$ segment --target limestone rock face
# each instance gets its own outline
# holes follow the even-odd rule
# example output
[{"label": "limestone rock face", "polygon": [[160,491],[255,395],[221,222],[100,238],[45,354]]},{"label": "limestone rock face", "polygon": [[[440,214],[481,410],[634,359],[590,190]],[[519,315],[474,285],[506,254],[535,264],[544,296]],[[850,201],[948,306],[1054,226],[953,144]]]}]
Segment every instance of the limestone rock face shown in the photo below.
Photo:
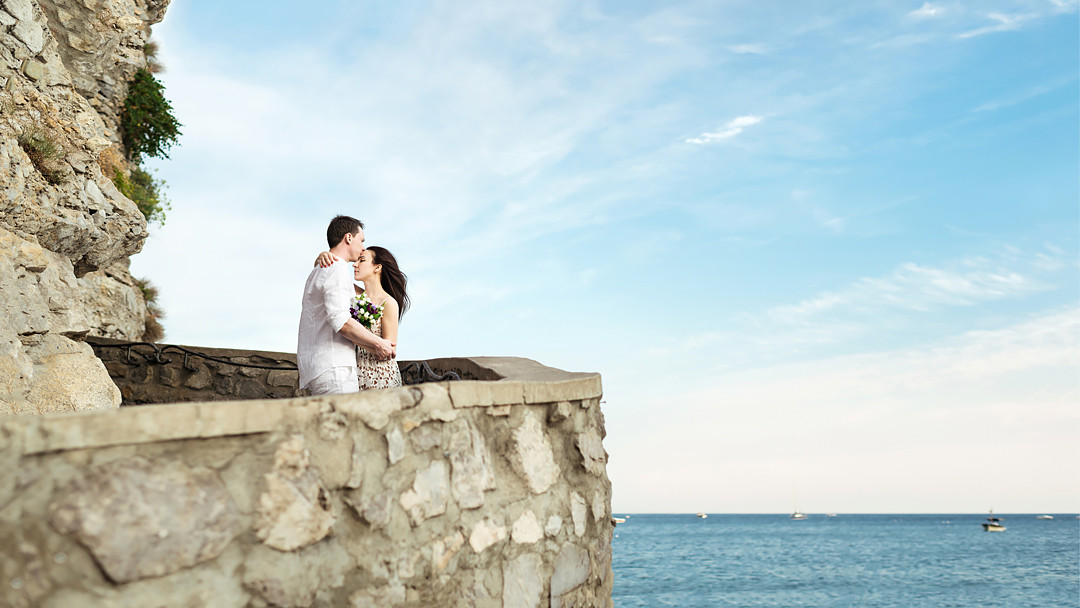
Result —
[{"label": "limestone rock face", "polygon": [[[77,340],[89,335],[128,339],[140,339],[145,327],[145,303],[126,270],[127,257],[140,251],[147,235],[146,221],[135,205],[118,191],[112,181],[115,165],[102,159],[121,159],[118,119],[129,79],[146,61],[143,47],[149,35],[149,25],[162,19],[168,0],[0,0],[0,313],[0,370],[16,372],[0,381],[0,414],[26,414],[114,407],[108,377],[91,369],[90,359],[64,369],[65,373],[81,367],[88,372],[74,389],[40,390],[34,382],[48,375],[36,372],[27,350],[46,335]],[[55,144],[59,153],[47,171],[39,170],[19,144],[20,135],[38,133]],[[69,353],[72,362],[83,355]],[[52,401],[35,402],[30,397]]]},{"label": "limestone rock face", "polygon": [[26,353],[34,364],[33,379],[26,396],[26,402],[35,405],[38,413],[78,411],[93,409],[118,408],[121,401],[120,391],[111,381],[102,362],[94,356],[92,348],[84,342],[76,342],[61,336],[49,334],[43,337],[42,341],[27,348]]},{"label": "limestone rock face", "polygon": [[0,414],[33,414],[119,407],[121,394],[88,344],[73,341],[89,333],[91,325],[78,300],[80,286],[69,260],[20,237],[0,226]]},{"label": "limestone rock face", "polygon": [[128,259],[125,258],[105,268],[89,273],[78,279],[78,303],[90,328],[89,336],[128,340],[139,340],[145,330],[147,313],[144,299],[128,269]]},{"label": "limestone rock face", "polygon": [[59,531],[72,536],[88,548],[107,576],[117,584],[168,574],[219,556],[241,529],[239,514],[224,484],[215,472],[204,468],[191,469],[181,464],[153,465],[144,458],[137,457],[113,462],[93,470],[68,484],[49,507],[50,524]]}]

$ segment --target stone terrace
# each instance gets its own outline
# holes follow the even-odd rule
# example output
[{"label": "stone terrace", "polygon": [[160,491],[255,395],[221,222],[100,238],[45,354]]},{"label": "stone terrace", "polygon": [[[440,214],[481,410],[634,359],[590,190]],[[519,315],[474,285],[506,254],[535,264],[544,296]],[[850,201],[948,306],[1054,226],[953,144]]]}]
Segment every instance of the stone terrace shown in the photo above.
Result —
[{"label": "stone terrace", "polygon": [[610,606],[612,585],[610,500],[599,375],[568,373],[516,358],[463,358],[434,361],[436,367],[455,367],[488,379],[431,383],[350,395],[164,404],[52,416],[0,418],[0,589],[0,605],[66,607],[105,606]]}]

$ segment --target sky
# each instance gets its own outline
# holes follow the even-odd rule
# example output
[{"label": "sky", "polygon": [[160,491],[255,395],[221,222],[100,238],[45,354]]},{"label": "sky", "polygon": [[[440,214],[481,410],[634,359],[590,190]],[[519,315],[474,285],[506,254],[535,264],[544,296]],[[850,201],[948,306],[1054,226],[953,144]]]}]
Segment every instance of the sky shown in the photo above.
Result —
[{"label": "sky", "polygon": [[413,308],[402,318],[399,359],[484,355],[526,357],[563,370],[601,372],[614,512],[812,512],[1080,512],[1080,32],[1076,0],[592,2],[308,2],[174,2],[154,32],[166,71],[160,75],[184,132],[170,159],[149,162],[166,184],[172,209],[132,260],[132,273],[159,286],[167,343],[294,352],[303,284],[334,215],[342,212],[364,220],[367,244],[388,247],[408,276]]}]

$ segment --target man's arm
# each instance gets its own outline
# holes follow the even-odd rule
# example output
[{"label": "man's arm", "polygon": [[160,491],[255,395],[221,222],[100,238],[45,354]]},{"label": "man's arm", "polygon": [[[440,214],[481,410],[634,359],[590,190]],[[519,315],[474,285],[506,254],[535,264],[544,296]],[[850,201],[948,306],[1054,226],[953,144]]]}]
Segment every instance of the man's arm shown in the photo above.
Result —
[{"label": "man's arm", "polygon": [[330,272],[323,287],[324,306],[331,326],[340,334],[356,344],[364,348],[380,359],[388,359],[394,356],[394,345],[369,331],[352,318],[349,312],[349,305],[354,294],[353,283],[346,269],[334,267]]},{"label": "man's arm", "polygon": [[381,360],[385,360],[391,358],[396,355],[394,346],[391,342],[380,337],[361,325],[354,319],[350,317],[343,326],[338,331],[340,334],[371,353]]}]

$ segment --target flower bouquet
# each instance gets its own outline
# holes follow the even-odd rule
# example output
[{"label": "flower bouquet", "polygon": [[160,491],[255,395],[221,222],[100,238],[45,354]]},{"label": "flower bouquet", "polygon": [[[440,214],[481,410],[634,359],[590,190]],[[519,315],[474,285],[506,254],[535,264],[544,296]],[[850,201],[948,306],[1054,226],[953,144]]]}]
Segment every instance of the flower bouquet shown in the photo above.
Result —
[{"label": "flower bouquet", "polygon": [[369,330],[373,330],[376,321],[382,317],[384,305],[376,306],[370,301],[365,293],[362,293],[355,297],[350,307],[350,313],[352,317]]}]

